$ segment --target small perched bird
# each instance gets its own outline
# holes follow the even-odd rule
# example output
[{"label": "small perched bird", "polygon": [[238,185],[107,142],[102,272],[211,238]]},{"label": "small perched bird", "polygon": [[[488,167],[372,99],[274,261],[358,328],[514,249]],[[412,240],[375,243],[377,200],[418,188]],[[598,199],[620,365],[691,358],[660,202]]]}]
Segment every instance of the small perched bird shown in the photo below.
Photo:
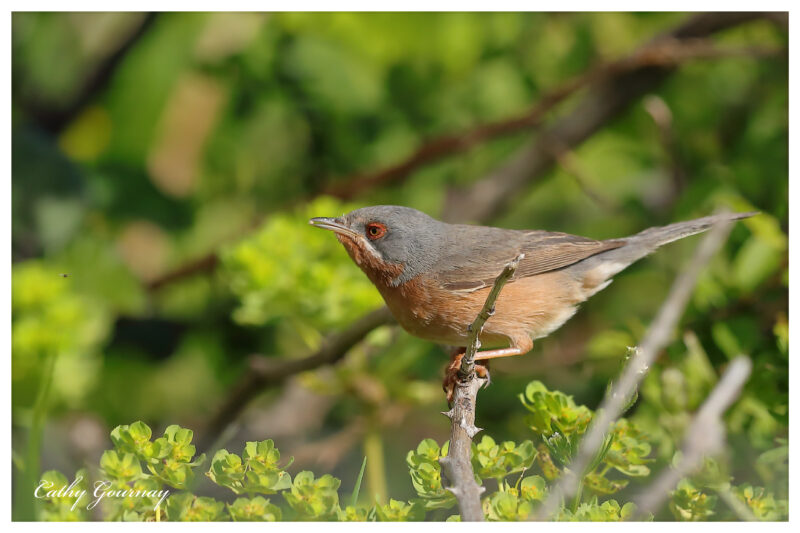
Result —
[{"label": "small perched bird", "polygon": [[[535,230],[515,230],[441,222],[415,209],[399,206],[374,206],[358,209],[338,218],[312,218],[310,224],[334,232],[351,257],[377,288],[400,325],[414,336],[459,348],[466,346],[469,326],[480,311],[496,278],[507,264],[520,254],[524,256],[496,302],[494,314],[488,319],[480,336],[481,345],[496,348],[476,353],[475,361],[525,354],[532,349],[534,340],[547,336],[573,316],[579,304],[609,285],[613,276],[662,245],[706,230],[719,221],[746,218],[757,213],[721,214],[649,229],[628,237],[600,241],[564,233]],[[450,399],[457,369],[464,352],[463,348],[455,351],[445,379],[445,388]]]}]

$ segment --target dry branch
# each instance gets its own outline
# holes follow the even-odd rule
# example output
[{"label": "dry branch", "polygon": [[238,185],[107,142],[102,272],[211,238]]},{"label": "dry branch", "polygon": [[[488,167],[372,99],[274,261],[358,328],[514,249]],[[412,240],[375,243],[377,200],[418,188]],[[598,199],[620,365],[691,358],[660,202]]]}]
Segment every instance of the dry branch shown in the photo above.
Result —
[{"label": "dry branch", "polygon": [[[739,396],[742,387],[750,375],[752,364],[749,358],[741,355],[731,363],[719,382],[699,409],[688,429],[682,449],[682,459],[675,468],[665,468],[654,482],[636,499],[637,507],[637,518],[641,518],[649,513],[656,513],[670,493],[681,479],[692,473],[700,467],[705,456],[719,453],[723,449],[725,441],[725,429],[722,420],[722,415]],[[745,518],[750,519],[752,515],[743,514],[734,504],[734,510]]]},{"label": "dry branch", "polygon": [[512,277],[524,255],[522,254],[507,264],[495,281],[487,297],[481,310],[469,328],[469,338],[465,354],[462,359],[454,392],[453,404],[450,410],[444,413],[451,421],[451,432],[447,456],[440,458],[440,462],[448,480],[453,484],[446,488],[454,494],[458,502],[461,519],[465,521],[483,521],[484,517],[481,506],[480,496],[486,489],[476,483],[471,463],[471,451],[472,439],[481,430],[474,425],[477,392],[486,380],[476,376],[474,358],[480,346],[479,337],[487,320],[494,314],[494,306],[504,285]]},{"label": "dry branch", "polygon": [[597,411],[594,419],[582,440],[577,453],[556,486],[552,490],[537,514],[537,519],[544,520],[551,518],[557,511],[562,501],[572,497],[576,491],[583,473],[604,442],[610,426],[617,420],[642,381],[662,349],[666,346],[688,302],[700,272],[726,240],[732,225],[732,221],[721,221],[714,226],[698,247],[690,263],[676,280],[640,345],[634,352],[633,356],[625,367],[619,380],[613,384]]},{"label": "dry branch", "polygon": [[252,356],[246,373],[229,394],[225,402],[206,427],[204,433],[204,445],[210,444],[215,436],[221,434],[229,424],[233,422],[250,401],[267,388],[281,384],[288,378],[296,374],[334,363],[339,360],[354,346],[362,340],[370,332],[378,327],[392,322],[393,318],[387,307],[381,307],[356,321],[345,330],[326,339],[320,349],[307,357],[289,360],[265,357],[260,355]]}]

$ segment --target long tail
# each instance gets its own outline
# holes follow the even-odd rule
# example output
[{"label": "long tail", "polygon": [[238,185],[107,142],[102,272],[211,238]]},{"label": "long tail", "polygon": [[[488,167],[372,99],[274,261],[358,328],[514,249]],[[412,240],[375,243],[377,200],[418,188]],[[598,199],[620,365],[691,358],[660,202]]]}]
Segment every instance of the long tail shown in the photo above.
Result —
[{"label": "long tail", "polygon": [[[634,262],[646,256],[665,244],[708,230],[719,221],[744,219],[759,214],[758,212],[749,212],[745,213],[725,213],[683,222],[674,223],[666,226],[649,228],[639,233],[623,239],[613,239],[613,241],[624,241],[623,246],[598,254],[578,263],[573,267],[576,274],[586,275],[590,274],[598,280],[607,280]],[[606,285],[597,288],[598,291]]]}]

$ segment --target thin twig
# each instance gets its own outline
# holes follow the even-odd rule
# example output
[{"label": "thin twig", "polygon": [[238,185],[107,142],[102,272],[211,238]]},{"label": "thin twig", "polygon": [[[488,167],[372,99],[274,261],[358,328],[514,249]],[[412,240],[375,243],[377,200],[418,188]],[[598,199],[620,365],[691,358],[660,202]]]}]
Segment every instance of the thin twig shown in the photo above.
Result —
[{"label": "thin twig", "polygon": [[[659,510],[664,501],[680,480],[697,470],[701,466],[705,456],[717,454],[723,449],[725,441],[725,429],[722,420],[722,415],[739,396],[742,387],[750,376],[752,364],[748,357],[740,356],[731,363],[719,382],[697,412],[688,429],[682,449],[682,458],[676,467],[664,469],[653,483],[636,499],[637,507],[636,518],[640,519],[650,513],[654,513]],[[733,503],[734,510],[742,519],[750,519],[752,515],[744,513]]]},{"label": "thin twig", "polygon": [[239,414],[252,399],[269,387],[277,386],[293,375],[334,363],[339,360],[354,346],[362,340],[370,332],[380,326],[394,322],[388,307],[382,307],[359,319],[345,330],[327,339],[319,350],[304,358],[287,360],[256,355],[251,358],[248,371],[231,391],[224,404],[210,421],[204,432],[204,441],[207,445],[230,424],[237,418]]},{"label": "thin twig", "polygon": [[715,225],[699,245],[689,265],[675,281],[667,297],[641,343],[624,369],[620,378],[610,389],[597,411],[594,419],[581,442],[578,452],[539,510],[536,519],[545,520],[551,518],[557,511],[562,501],[573,496],[578,486],[583,473],[603,443],[610,426],[616,421],[661,351],[667,344],[688,302],[700,272],[725,241],[733,223],[728,220],[722,220]]},{"label": "thin twig", "polygon": [[490,292],[487,297],[481,310],[469,328],[470,335],[465,354],[461,361],[461,366],[459,372],[459,378],[464,380],[474,373],[474,358],[481,345],[479,338],[485,324],[495,311],[495,304],[502,289],[514,274],[520,262],[525,256],[525,254],[520,254],[504,267],[503,271],[497,277]]},{"label": "thin twig", "polygon": [[486,380],[476,376],[475,371],[474,357],[480,345],[479,337],[487,320],[493,315],[495,304],[504,285],[512,277],[524,255],[521,254],[508,264],[496,279],[478,315],[468,329],[469,335],[466,352],[462,359],[454,392],[452,408],[444,414],[451,419],[451,432],[448,454],[439,460],[451,486],[446,488],[454,494],[458,502],[461,519],[465,521],[484,521],[480,497],[486,488],[477,484],[471,464],[471,451],[472,439],[481,430],[474,425],[477,392]]}]

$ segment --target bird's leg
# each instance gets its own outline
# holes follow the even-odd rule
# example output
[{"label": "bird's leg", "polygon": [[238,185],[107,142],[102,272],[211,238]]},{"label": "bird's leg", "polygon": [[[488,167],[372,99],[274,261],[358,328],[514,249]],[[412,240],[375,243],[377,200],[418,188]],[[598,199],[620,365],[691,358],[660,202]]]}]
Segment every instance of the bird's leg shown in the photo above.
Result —
[{"label": "bird's leg", "polygon": [[523,351],[519,348],[506,348],[502,349],[488,350],[476,353],[475,358],[476,361],[482,360],[486,360],[498,358],[514,356],[523,354]]},{"label": "bird's leg", "polygon": [[523,334],[510,337],[510,346],[506,348],[489,350],[477,352],[475,356],[475,361],[484,361],[492,359],[522,355],[529,352],[533,347],[533,342],[529,336],[524,334]]},{"label": "bird's leg", "polygon": [[[461,362],[466,352],[466,347],[456,347],[451,354],[451,360],[446,369],[443,381],[443,389],[447,394],[447,400],[450,405],[452,401],[455,386],[459,379],[458,374],[461,366]],[[486,387],[491,382],[490,377],[488,363],[484,365],[478,364],[475,365],[475,372],[481,378],[487,380]]]}]

